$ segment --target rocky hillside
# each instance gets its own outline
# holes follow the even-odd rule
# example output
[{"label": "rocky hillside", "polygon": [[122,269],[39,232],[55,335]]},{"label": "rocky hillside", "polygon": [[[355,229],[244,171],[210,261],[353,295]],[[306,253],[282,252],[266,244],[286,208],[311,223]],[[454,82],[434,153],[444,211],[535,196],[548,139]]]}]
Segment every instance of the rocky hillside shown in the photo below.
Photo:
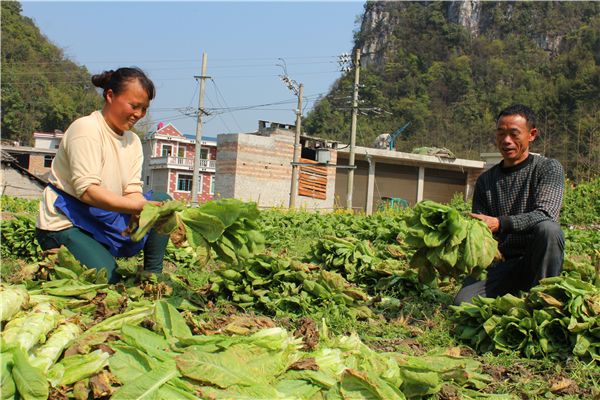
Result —
[{"label": "rocky hillside", "polygon": [[[533,150],[559,159],[566,167],[571,177],[580,178],[600,173],[600,26],[600,2],[494,2],[470,0],[443,2],[366,2],[359,29],[355,34],[355,48],[361,48],[361,100],[357,141],[363,145],[370,145],[379,134],[394,131],[407,122],[412,124],[397,144],[398,150],[409,151],[414,147],[423,145],[447,147],[462,157],[479,158],[479,153],[493,150],[492,134],[496,114],[502,108],[517,101],[528,104],[538,112],[541,135]],[[329,94],[321,99],[306,119],[305,125],[310,133],[347,142],[350,130],[350,112],[347,101],[352,92],[353,74],[349,73],[335,84]]]}]

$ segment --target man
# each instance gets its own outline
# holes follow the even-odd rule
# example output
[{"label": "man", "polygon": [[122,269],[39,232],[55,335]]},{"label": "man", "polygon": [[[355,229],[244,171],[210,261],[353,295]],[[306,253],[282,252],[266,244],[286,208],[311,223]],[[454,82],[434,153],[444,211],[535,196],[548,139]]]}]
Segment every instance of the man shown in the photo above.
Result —
[{"label": "man", "polygon": [[564,236],[558,224],[564,189],[564,171],[558,161],[529,153],[529,146],[538,136],[534,111],[524,105],[516,104],[505,109],[498,115],[495,141],[504,160],[482,174],[476,182],[471,216],[481,220],[486,223],[499,242],[499,249],[505,260],[490,266],[486,279],[480,282],[468,277],[454,300],[455,304],[471,301],[474,296],[495,297],[509,293],[516,294],[521,290],[528,290],[544,278],[560,275],[564,256]]}]

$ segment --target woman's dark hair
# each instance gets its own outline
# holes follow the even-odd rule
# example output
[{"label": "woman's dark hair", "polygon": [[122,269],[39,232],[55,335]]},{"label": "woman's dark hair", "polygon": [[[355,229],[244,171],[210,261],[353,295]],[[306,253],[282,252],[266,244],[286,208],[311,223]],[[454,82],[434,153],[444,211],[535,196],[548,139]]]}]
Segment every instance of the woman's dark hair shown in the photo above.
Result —
[{"label": "woman's dark hair", "polygon": [[107,92],[110,88],[116,96],[124,90],[127,83],[133,80],[138,80],[148,95],[149,100],[152,100],[155,96],[155,88],[153,83],[142,70],[136,67],[125,67],[115,70],[105,71],[99,74],[93,75],[91,79],[94,86],[98,87],[103,89],[103,97],[106,99]]},{"label": "woman's dark hair", "polygon": [[522,104],[513,104],[500,112],[497,118],[497,122],[501,117],[506,116],[519,115],[525,118],[530,129],[535,128],[536,126],[536,116],[534,111],[530,108]]}]

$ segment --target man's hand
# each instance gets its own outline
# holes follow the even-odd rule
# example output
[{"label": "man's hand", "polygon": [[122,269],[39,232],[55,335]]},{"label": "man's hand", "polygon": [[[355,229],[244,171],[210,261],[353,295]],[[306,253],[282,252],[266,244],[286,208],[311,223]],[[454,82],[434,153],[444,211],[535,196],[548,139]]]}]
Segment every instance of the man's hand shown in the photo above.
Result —
[{"label": "man's hand", "polygon": [[478,219],[484,222],[488,227],[491,231],[492,233],[496,233],[499,230],[500,226],[499,220],[500,219],[482,214],[480,214],[470,213],[469,215],[474,218]]}]

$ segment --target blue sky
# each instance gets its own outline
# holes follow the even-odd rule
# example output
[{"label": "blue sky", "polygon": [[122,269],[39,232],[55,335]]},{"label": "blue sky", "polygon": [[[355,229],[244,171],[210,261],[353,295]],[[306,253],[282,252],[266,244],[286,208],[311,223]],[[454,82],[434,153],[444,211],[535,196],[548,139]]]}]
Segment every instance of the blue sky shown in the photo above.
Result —
[{"label": "blue sky", "polygon": [[283,59],[287,67],[288,76],[304,86],[304,116],[313,105],[318,96],[326,93],[341,73],[337,62],[339,54],[352,52],[353,32],[358,28],[357,19],[362,14],[364,1],[300,2],[208,2],[204,1],[190,2],[24,2],[22,15],[32,18],[43,34],[77,64],[86,66],[92,74],[122,66],[136,65],[147,72],[157,87],[157,96],[150,106],[150,117],[153,122],[173,123],[184,134],[195,135],[196,117],[185,115],[198,108],[199,83],[193,77],[201,73],[202,51],[207,53],[207,74],[205,106],[213,115],[204,118],[203,137],[216,137],[218,133],[256,131],[259,119],[287,123],[295,123],[296,97],[277,76],[283,74]]}]

